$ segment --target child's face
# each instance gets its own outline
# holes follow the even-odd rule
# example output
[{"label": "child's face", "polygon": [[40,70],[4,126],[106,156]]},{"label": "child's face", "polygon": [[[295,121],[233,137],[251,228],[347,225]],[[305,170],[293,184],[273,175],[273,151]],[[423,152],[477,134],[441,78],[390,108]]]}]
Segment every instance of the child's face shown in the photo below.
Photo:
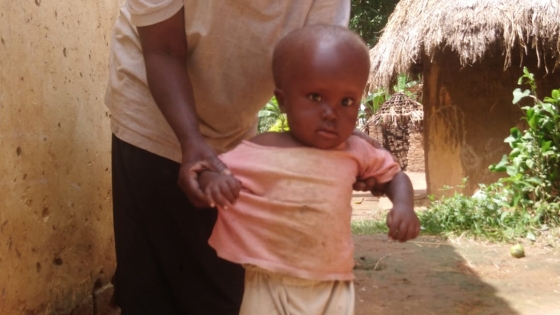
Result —
[{"label": "child's face", "polygon": [[315,52],[302,52],[300,61],[293,64],[294,70],[284,73],[290,73],[290,77],[284,78],[283,89],[277,89],[275,93],[281,108],[287,115],[291,135],[303,144],[323,149],[328,149],[336,147],[345,141],[354,131],[361,100],[367,79],[369,70],[367,62],[361,61],[346,49],[316,49]]}]

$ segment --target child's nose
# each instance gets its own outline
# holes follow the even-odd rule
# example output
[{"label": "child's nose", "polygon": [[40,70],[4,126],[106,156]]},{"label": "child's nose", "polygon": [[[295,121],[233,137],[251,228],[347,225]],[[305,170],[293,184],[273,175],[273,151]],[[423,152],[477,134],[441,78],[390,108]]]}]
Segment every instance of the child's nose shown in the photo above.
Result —
[{"label": "child's nose", "polygon": [[331,120],[336,119],[336,112],[334,108],[328,104],[324,104],[323,107],[323,119],[327,120]]}]

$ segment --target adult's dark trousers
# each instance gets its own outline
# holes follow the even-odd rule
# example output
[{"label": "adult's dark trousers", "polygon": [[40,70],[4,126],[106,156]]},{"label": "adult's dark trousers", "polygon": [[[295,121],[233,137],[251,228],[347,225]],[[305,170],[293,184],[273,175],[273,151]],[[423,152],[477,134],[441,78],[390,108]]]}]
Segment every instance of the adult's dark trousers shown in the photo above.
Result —
[{"label": "adult's dark trousers", "polygon": [[114,302],[121,307],[122,315],[212,315],[237,315],[242,300],[244,271],[242,267],[219,258],[207,242],[215,222],[217,213],[215,209],[198,209],[192,206],[177,183],[179,164],[126,143],[113,135],[112,142],[113,212],[117,266],[114,279],[115,289]]}]

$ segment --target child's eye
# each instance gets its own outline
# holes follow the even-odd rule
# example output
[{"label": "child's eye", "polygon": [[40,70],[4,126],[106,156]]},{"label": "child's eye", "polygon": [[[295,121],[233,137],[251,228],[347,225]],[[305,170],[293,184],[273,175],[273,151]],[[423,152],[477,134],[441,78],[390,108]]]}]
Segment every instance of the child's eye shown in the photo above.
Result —
[{"label": "child's eye", "polygon": [[353,99],[349,98],[344,98],[341,103],[343,107],[344,106],[352,106],[354,102]]},{"label": "child's eye", "polygon": [[315,93],[311,93],[307,95],[308,99],[309,99],[314,102],[320,102],[321,100],[321,96],[319,94]]}]

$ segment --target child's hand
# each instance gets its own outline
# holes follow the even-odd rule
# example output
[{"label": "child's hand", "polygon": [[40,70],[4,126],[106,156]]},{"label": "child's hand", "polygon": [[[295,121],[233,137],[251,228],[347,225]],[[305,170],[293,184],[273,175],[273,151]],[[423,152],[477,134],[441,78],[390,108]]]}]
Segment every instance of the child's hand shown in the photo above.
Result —
[{"label": "child's hand", "polygon": [[419,234],[420,228],[420,222],[416,214],[412,208],[395,206],[390,211],[387,216],[387,225],[389,229],[388,235],[391,239],[396,240],[403,242],[416,238]]},{"label": "child's hand", "polygon": [[207,181],[204,186],[204,193],[211,207],[220,207],[227,208],[234,204],[239,195],[241,187],[240,182],[231,175],[219,174],[214,173],[214,176],[212,176],[211,180]]}]

